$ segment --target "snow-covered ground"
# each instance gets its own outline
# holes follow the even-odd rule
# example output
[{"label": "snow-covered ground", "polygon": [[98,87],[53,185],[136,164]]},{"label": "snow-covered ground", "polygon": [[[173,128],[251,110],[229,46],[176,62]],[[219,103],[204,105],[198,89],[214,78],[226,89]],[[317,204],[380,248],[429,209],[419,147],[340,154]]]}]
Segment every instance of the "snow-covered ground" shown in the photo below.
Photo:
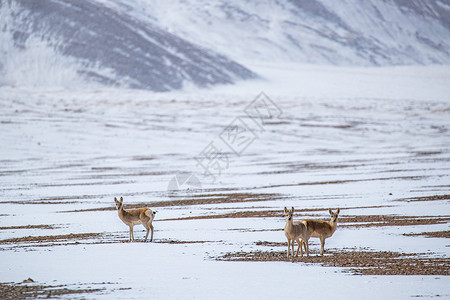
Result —
[{"label": "snow-covered ground", "polygon": [[[351,68],[286,64],[246,64],[264,78],[228,86],[219,86],[209,90],[186,88],[181,92],[159,93],[137,90],[103,89],[75,90],[56,88],[0,87],[0,227],[52,224],[53,228],[0,229],[0,240],[33,236],[99,233],[99,237],[72,243],[0,243],[0,282],[19,282],[29,277],[40,283],[66,285],[77,288],[105,288],[101,292],[79,296],[88,298],[185,299],[237,298],[256,299],[304,298],[395,299],[415,297],[450,297],[450,281],[448,276],[354,276],[342,269],[301,263],[277,262],[226,262],[213,259],[227,252],[279,249],[284,248],[255,245],[259,241],[285,243],[283,231],[285,218],[227,218],[162,221],[166,219],[212,215],[255,210],[282,210],[284,206],[299,208],[341,208],[341,215],[387,215],[449,217],[448,200],[432,201],[396,201],[400,199],[450,194],[450,66],[364,68]],[[371,227],[363,228],[341,227],[327,242],[326,249],[362,248],[405,253],[425,253],[431,257],[449,257],[449,242],[444,238],[428,238],[402,234],[449,230],[449,223],[431,225]],[[122,243],[128,236],[128,230],[113,210],[94,210],[114,206],[113,197],[124,196],[125,205],[188,199],[217,194],[255,194],[254,201],[192,205],[158,206],[156,215],[154,243]],[[220,168],[209,168],[213,176],[208,176],[197,160],[212,146],[221,151]],[[250,104],[263,91],[272,101],[265,99],[273,118],[251,118],[246,112],[255,112]],[[177,193],[168,192],[169,184],[176,174],[191,174],[204,190],[186,191],[198,185],[183,185]],[[230,124],[245,124],[251,131],[235,137],[229,132]],[[296,220],[306,217],[328,218],[325,212],[295,213]],[[136,239],[144,238],[143,226],[135,226]],[[270,194],[268,201],[259,201],[258,195]],[[316,240],[311,246],[316,255],[319,247]]]}]

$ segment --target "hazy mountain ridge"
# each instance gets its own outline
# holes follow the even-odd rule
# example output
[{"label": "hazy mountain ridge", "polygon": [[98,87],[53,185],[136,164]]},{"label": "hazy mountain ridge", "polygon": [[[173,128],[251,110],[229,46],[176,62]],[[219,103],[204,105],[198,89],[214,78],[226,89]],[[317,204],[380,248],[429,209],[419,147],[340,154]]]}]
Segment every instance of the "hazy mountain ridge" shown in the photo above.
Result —
[{"label": "hazy mountain ridge", "polygon": [[192,41],[206,46],[240,61],[275,61],[341,65],[394,65],[417,64],[450,64],[450,6],[443,1],[403,0],[369,1],[349,0],[305,0],[250,2],[236,0],[194,1],[175,0],[170,2],[141,0],[115,0],[108,3],[126,3],[136,16],[158,24],[175,34],[182,35]]},{"label": "hazy mountain ridge", "polygon": [[[232,83],[236,80],[256,77],[251,71],[223,56],[189,42],[167,32],[150,23],[145,23],[134,18],[119,10],[114,10],[92,1],[82,0],[69,2],[56,0],[40,1],[20,1],[11,4],[2,3],[3,15],[7,9],[13,17],[3,30],[11,35],[15,49],[7,49],[6,58],[13,56],[15,51],[28,51],[31,56],[35,45],[26,43],[33,37],[45,43],[55,54],[75,59],[77,73],[87,80],[114,86],[149,89],[156,91],[167,91],[181,88],[186,84],[205,86],[221,83]],[[43,77],[46,70],[41,70]]]}]

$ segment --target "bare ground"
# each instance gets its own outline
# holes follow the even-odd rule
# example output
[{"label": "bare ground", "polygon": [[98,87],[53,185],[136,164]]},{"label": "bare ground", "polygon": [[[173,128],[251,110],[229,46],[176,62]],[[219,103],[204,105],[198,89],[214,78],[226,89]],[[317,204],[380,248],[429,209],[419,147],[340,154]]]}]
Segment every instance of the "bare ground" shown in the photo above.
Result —
[{"label": "bare ground", "polygon": [[436,232],[429,232],[415,233],[403,234],[406,236],[424,236],[430,238],[450,238],[450,231],[438,231]]},{"label": "bare ground", "polygon": [[422,201],[437,201],[446,200],[450,200],[450,195],[446,194],[447,195],[436,195],[420,197],[408,198],[404,198],[396,200],[397,201],[413,202]]},{"label": "bare ground", "polygon": [[[214,204],[234,203],[251,202],[257,202],[274,200],[278,200],[287,197],[280,194],[270,193],[248,193],[237,192],[233,193],[217,193],[199,194],[188,196],[184,195],[181,199],[167,201],[147,202],[136,204],[126,204],[126,209],[130,209],[143,207],[160,208],[164,207],[183,206]],[[62,211],[65,212],[80,212],[101,211],[116,210],[111,200],[111,206],[106,207],[69,211]]]},{"label": "bare ground", "polygon": [[[450,216],[411,216],[389,215],[344,215],[339,217],[338,222],[338,227],[372,227],[395,226],[410,226],[421,225],[444,224],[450,222]],[[194,220],[211,219],[234,218],[284,218],[284,213],[280,210],[244,210],[246,211],[241,211],[223,214],[214,214],[176,218],[158,220],[161,221],[173,221]],[[295,212],[312,212],[327,211],[326,209],[300,209]],[[311,217],[311,214],[296,214],[296,219],[300,220],[305,217]]]},{"label": "bare ground", "polygon": [[104,289],[70,289],[64,286],[60,285],[55,286],[47,285],[43,285],[37,284],[30,278],[20,283],[0,283],[0,298],[5,300],[14,299],[28,299],[45,298],[52,299],[59,298],[65,295],[79,295],[83,294],[99,292]]},{"label": "bare ground", "polygon": [[[49,247],[60,246],[75,245],[98,244],[104,244],[127,243],[129,242],[128,235],[125,230],[124,233],[87,233],[75,234],[59,235],[37,236],[30,236],[0,240],[0,246],[5,246],[0,248],[0,251],[23,248],[21,249],[30,249],[36,247]],[[159,240],[154,240],[155,243],[176,244],[212,243],[214,241],[188,241],[169,239],[163,239]],[[135,242],[143,242],[143,239],[136,239]]]},{"label": "bare ground", "polygon": [[53,225],[25,225],[23,226],[14,226],[0,227],[0,230],[10,230],[27,229],[46,229],[44,230],[59,228],[59,226]]},{"label": "bare ground", "polygon": [[225,261],[230,261],[277,262],[287,262],[313,264],[317,264],[329,267],[339,267],[348,268],[347,271],[357,275],[450,275],[450,258],[431,258],[424,255],[415,253],[409,254],[387,251],[377,251],[346,249],[341,250],[327,250],[325,256],[295,257],[297,258],[287,257],[286,251],[269,251],[237,252],[227,253],[215,259]]}]

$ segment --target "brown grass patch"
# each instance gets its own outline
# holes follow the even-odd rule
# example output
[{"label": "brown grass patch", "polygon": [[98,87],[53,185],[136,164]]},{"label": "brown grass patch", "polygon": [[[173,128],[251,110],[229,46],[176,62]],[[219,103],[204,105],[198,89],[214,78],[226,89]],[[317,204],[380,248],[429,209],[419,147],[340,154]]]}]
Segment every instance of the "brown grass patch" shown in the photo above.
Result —
[{"label": "brown grass patch", "polygon": [[233,203],[252,202],[271,201],[269,200],[281,199],[287,197],[280,194],[270,193],[229,193],[225,194],[219,193],[214,194],[199,194],[191,196],[190,199],[177,200],[169,201],[163,201],[148,203],[149,206],[154,207],[165,207],[178,206],[197,205],[214,204]]},{"label": "brown grass patch", "polygon": [[169,239],[168,240],[164,239],[162,240],[158,240],[157,243],[172,244],[197,244],[212,243],[212,241],[185,241]]},{"label": "brown grass patch", "polygon": [[396,200],[397,201],[411,202],[428,201],[437,201],[446,200],[450,200],[450,195],[434,195],[430,196],[418,197],[408,198],[404,198]]},{"label": "brown grass patch", "polygon": [[[63,246],[72,245],[82,245],[128,243],[129,243],[129,238],[128,231],[122,233],[118,233],[114,234],[110,233],[86,233],[62,235],[40,236],[29,236],[25,237],[0,240],[0,245],[4,245],[12,249],[24,248],[43,247]],[[153,243],[178,244],[189,244],[208,243],[212,243],[212,241],[188,241],[169,239],[164,239],[160,240],[154,240]],[[144,242],[144,236],[141,238],[136,238],[134,242],[139,243]],[[146,243],[151,243],[148,239]],[[8,248],[4,248],[3,250],[8,250]]]},{"label": "brown grass patch", "polygon": [[105,289],[69,289],[62,285],[53,286],[47,285],[35,285],[33,280],[30,278],[21,283],[0,283],[0,291],[1,299],[25,299],[48,298],[54,298],[59,297],[65,295],[78,295],[103,291]]},{"label": "brown grass patch", "polygon": [[[211,204],[215,204],[251,202],[270,201],[270,200],[281,199],[287,197],[280,194],[268,193],[229,193],[225,194],[220,193],[216,194],[201,194],[184,197],[189,199],[167,201],[147,202],[136,204],[126,204],[126,209],[130,209],[143,207],[160,208],[164,207],[202,205]],[[79,212],[102,211],[115,210],[115,208],[112,204],[110,207],[88,209],[68,211],[63,212]]]},{"label": "brown grass patch", "polygon": [[234,218],[257,218],[276,217],[280,217],[285,216],[280,211],[276,211],[270,210],[272,211],[245,211],[235,212],[224,214],[215,214],[199,216],[193,216],[177,218],[163,219],[158,221],[170,221],[193,220],[211,219]]},{"label": "brown grass patch", "polygon": [[330,267],[339,267],[348,268],[348,272],[358,275],[450,275],[450,258],[433,258],[425,257],[425,255],[416,253],[410,254],[386,251],[359,251],[352,249],[346,249],[341,251],[333,250],[327,250],[327,255],[323,256],[297,257],[298,258],[287,257],[286,251],[266,251],[240,252],[228,253],[216,259],[222,261],[244,261],[267,262],[280,261],[300,263],[315,264]]},{"label": "brown grass patch", "polygon": [[329,181],[307,182],[294,183],[264,186],[260,187],[263,188],[283,187],[290,186],[303,186],[320,185],[337,184],[341,184],[358,182],[377,181],[400,180],[417,180],[422,179],[427,177],[425,176],[398,176],[394,177],[381,177],[377,178],[355,179],[337,180]]},{"label": "brown grass patch", "polygon": [[256,242],[255,244],[259,246],[277,247],[285,247],[287,246],[287,242],[283,243],[279,242],[260,241]]},{"label": "brown grass patch", "polygon": [[56,242],[54,243],[66,242],[76,240],[76,241],[97,238],[98,238],[104,235],[100,233],[82,233],[80,234],[54,235],[48,236],[30,236],[19,238],[12,238],[8,239],[0,240],[0,244],[8,244],[15,243],[13,244],[28,243],[37,243],[42,244],[51,243]]},{"label": "brown grass patch", "polygon": [[128,236],[126,233],[122,234],[100,233],[81,233],[79,234],[56,235],[42,236],[30,236],[0,240],[1,251],[24,249],[31,249],[39,247],[52,247],[57,246],[80,245],[105,244],[123,243],[128,242]]},{"label": "brown grass patch", "polygon": [[76,195],[72,196],[56,196],[31,200],[23,201],[25,200],[17,201],[1,201],[0,204],[20,204],[24,205],[35,204],[72,204],[81,202],[81,200],[84,200],[95,199],[99,197],[99,195]]},{"label": "brown grass patch", "polygon": [[232,231],[249,232],[270,232],[281,231],[285,230],[283,228],[279,228],[271,229],[270,228],[264,229],[259,229],[241,228],[236,228],[234,229],[228,229],[228,231]]},{"label": "brown grass patch", "polygon": [[429,232],[415,233],[403,234],[406,236],[424,236],[430,238],[450,238],[450,231],[438,231],[436,232]]},{"label": "brown grass patch", "polygon": [[[367,215],[363,216],[343,216],[338,219],[338,227],[372,227],[395,226],[410,226],[421,225],[444,224],[450,222],[450,217],[432,216],[407,216],[385,215]],[[345,224],[347,223],[355,223],[353,224]]]},{"label": "brown grass patch", "polygon": [[[421,225],[444,224],[450,222],[450,216],[408,216],[386,215],[365,215],[361,216],[355,215],[344,215],[339,217],[338,222],[338,227],[373,227],[396,226],[412,226]],[[196,220],[214,219],[233,218],[284,218],[284,213],[280,210],[247,210],[222,214],[214,214],[165,219],[161,219],[157,221],[173,221]],[[301,213],[327,211],[329,209],[318,208],[313,209],[298,209],[295,211]],[[296,214],[296,221],[300,221],[306,217],[311,218],[312,214]],[[373,208],[375,207],[354,207],[345,209],[350,209]],[[327,220],[329,219],[323,218],[321,219],[329,221]]]},{"label": "brown grass patch", "polygon": [[14,226],[0,227],[0,230],[10,230],[27,229],[55,229],[60,227],[53,225],[26,225],[24,226]]}]

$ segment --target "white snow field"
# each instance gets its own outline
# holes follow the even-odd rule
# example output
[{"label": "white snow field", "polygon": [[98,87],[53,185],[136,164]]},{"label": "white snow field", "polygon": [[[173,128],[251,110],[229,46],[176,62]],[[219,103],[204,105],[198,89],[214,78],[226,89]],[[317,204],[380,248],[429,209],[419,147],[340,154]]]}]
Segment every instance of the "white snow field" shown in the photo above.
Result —
[{"label": "white snow field", "polygon": [[[74,89],[0,86],[0,282],[20,282],[31,277],[37,284],[60,285],[73,289],[101,289],[91,293],[62,295],[61,298],[111,299],[369,299],[450,298],[449,275],[356,275],[350,268],[325,266],[301,261],[257,262],[217,261],[227,252],[286,251],[286,240],[283,231],[285,220],[281,212],[285,206],[296,207],[295,220],[306,218],[328,219],[328,208],[340,208],[342,220],[350,216],[393,216],[444,220],[433,223],[381,226],[341,226],[325,245],[325,255],[330,256],[339,251],[391,251],[443,259],[448,264],[450,242],[444,237],[425,237],[421,232],[449,232],[450,156],[450,66],[351,68],[287,64],[260,64],[246,65],[265,78],[204,90],[186,88],[180,92],[157,93],[139,90],[113,89]],[[128,244],[128,229],[118,218],[113,199],[124,196],[125,207],[149,206],[156,211],[154,242],[143,243],[144,229],[140,224],[134,229],[137,242]],[[266,100],[263,120],[248,115],[256,112],[250,104],[262,92],[274,102]],[[186,178],[186,174],[192,177],[176,191],[168,191],[170,180]],[[216,155],[206,173],[197,159],[205,166],[207,153]],[[317,258],[319,246],[316,238],[309,243],[313,258]],[[246,127],[248,131],[234,136],[231,129]],[[421,197],[434,197],[432,201],[420,201]],[[256,211],[263,216],[243,216]]]}]

